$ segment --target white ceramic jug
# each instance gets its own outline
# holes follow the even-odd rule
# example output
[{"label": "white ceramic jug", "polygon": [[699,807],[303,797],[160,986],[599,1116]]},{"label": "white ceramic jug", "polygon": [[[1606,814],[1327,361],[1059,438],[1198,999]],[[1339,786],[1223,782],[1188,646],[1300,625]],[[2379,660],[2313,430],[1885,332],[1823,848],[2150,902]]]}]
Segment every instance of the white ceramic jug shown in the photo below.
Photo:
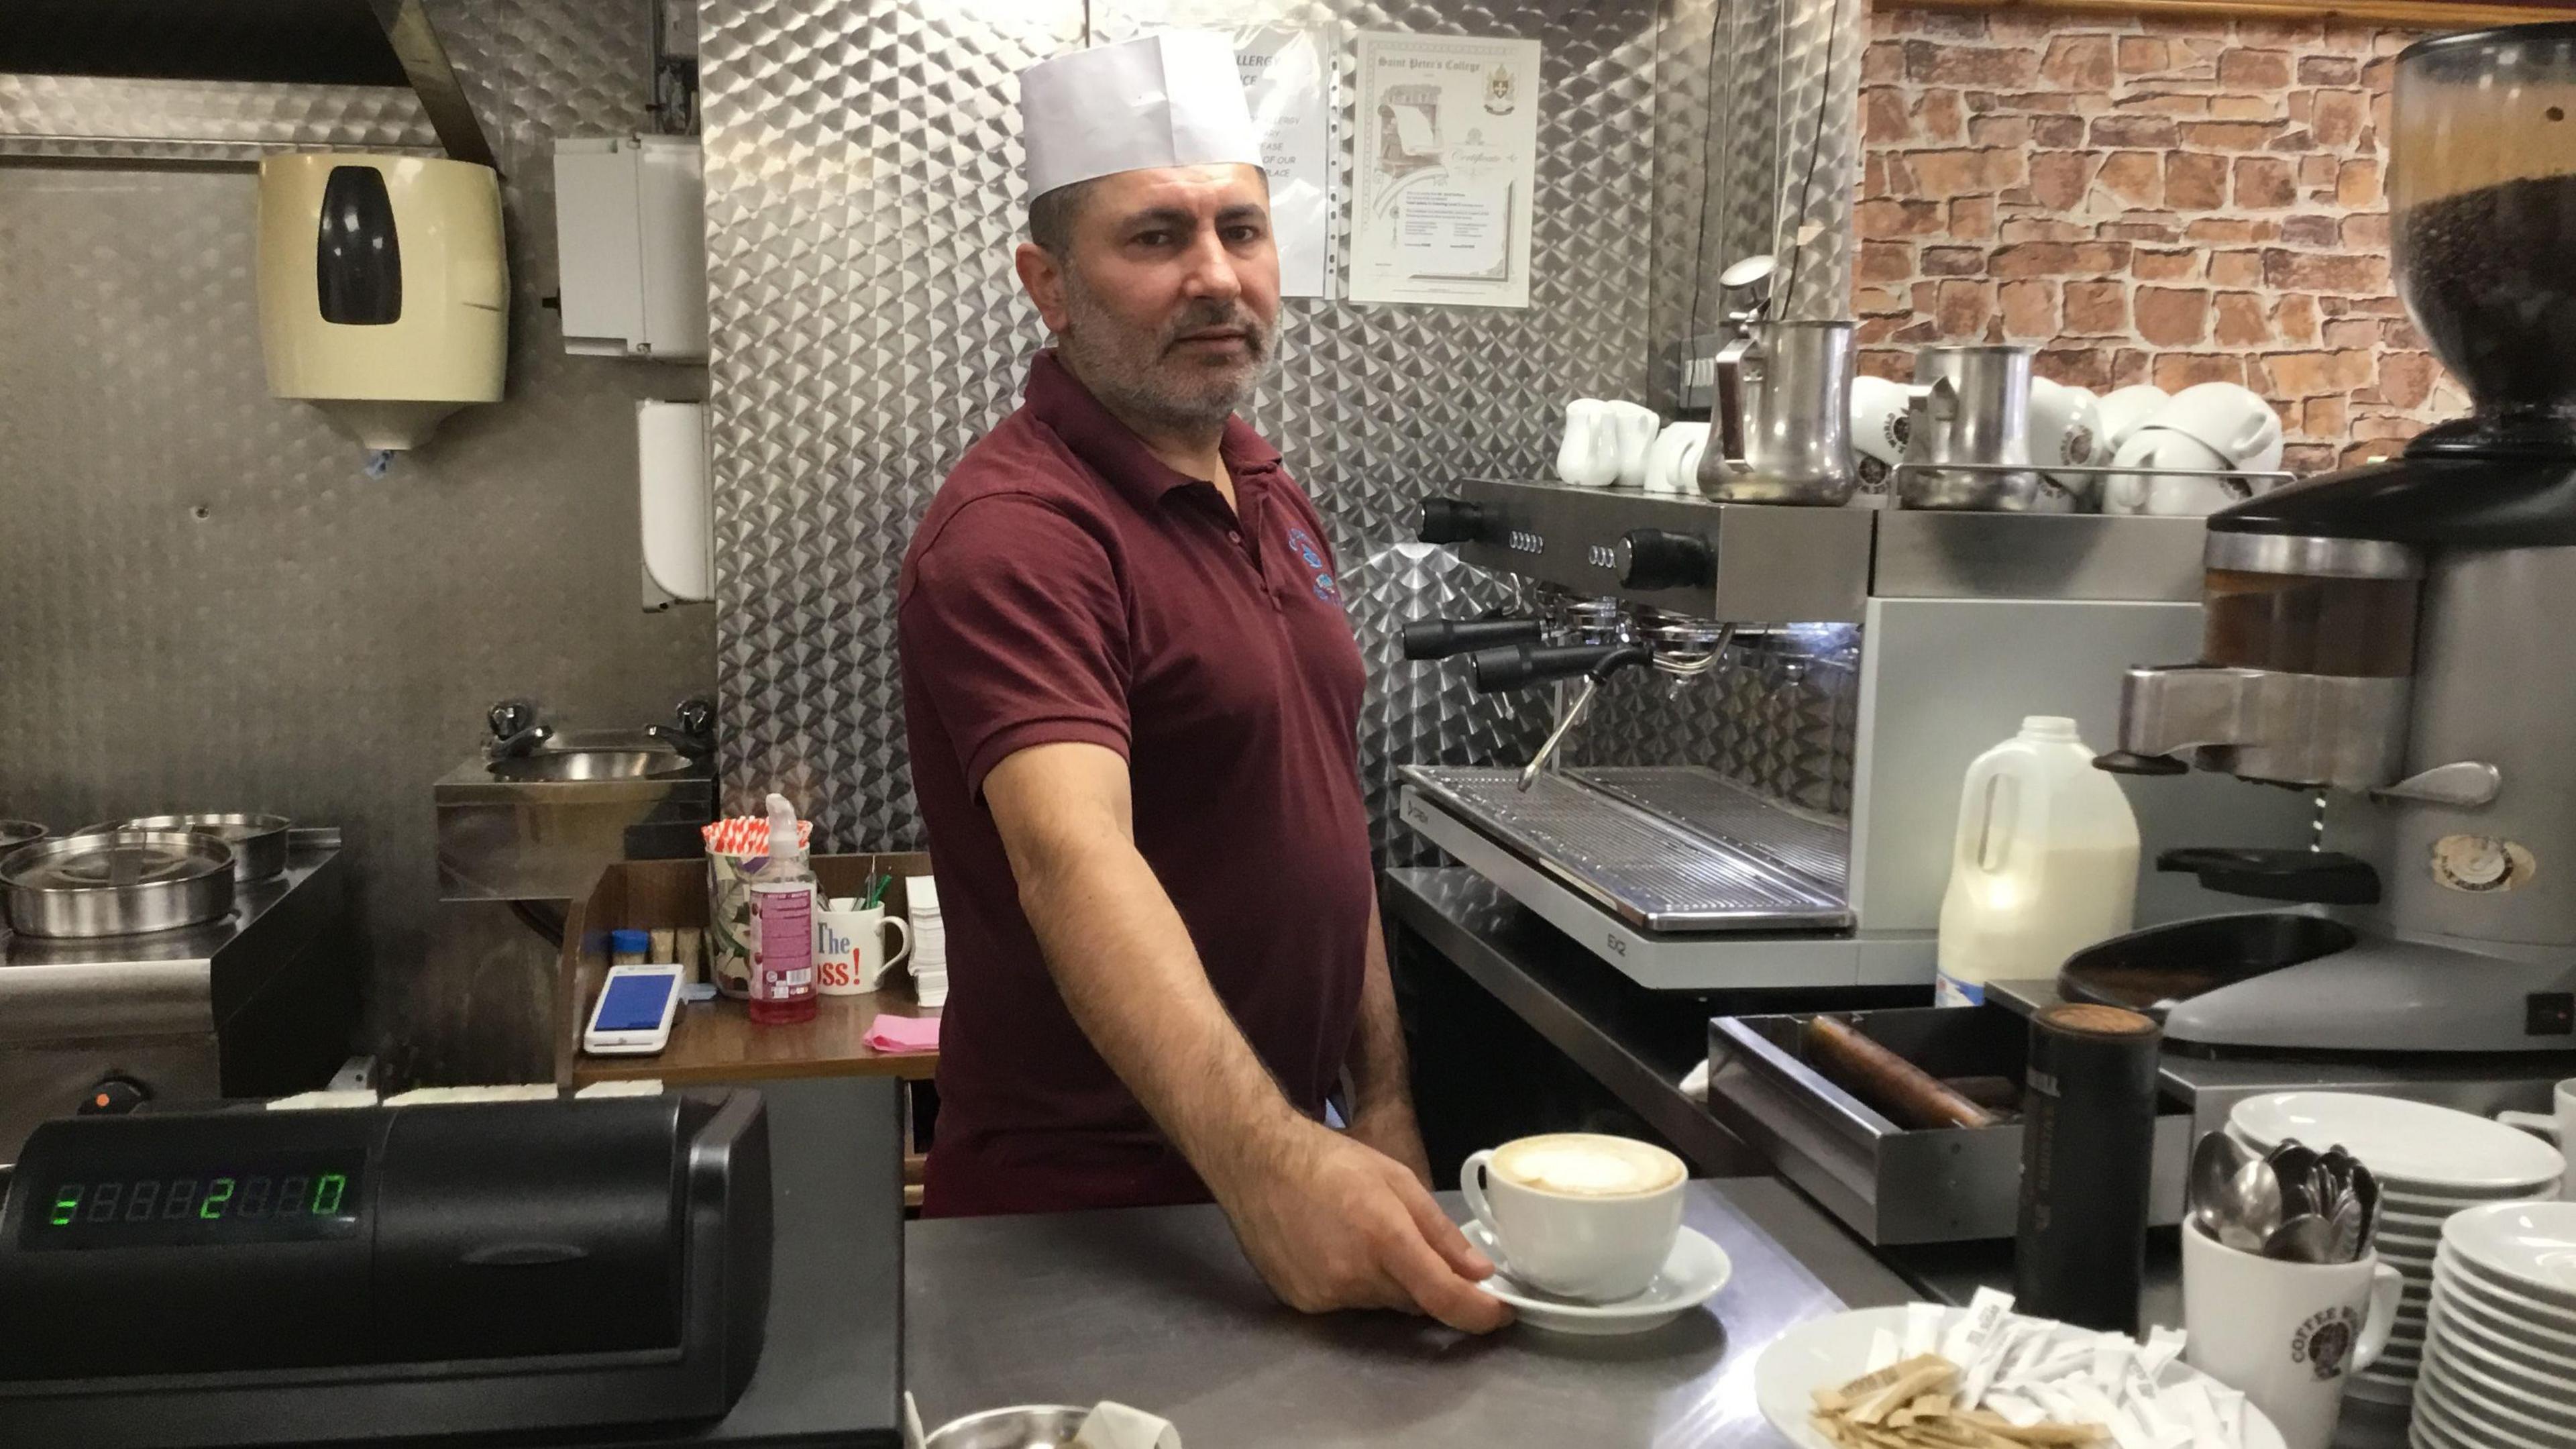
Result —
[{"label": "white ceramic jug", "polygon": [[1945,1005],[1979,1005],[1989,980],[2052,979],[2076,949],[2131,930],[2140,846],[2136,820],[2115,778],[2097,769],[2071,718],[2030,715],[2017,736],[1984,753],[1969,767],[1964,784],[1951,873],[1940,916],[1938,942],[1939,1002]]}]

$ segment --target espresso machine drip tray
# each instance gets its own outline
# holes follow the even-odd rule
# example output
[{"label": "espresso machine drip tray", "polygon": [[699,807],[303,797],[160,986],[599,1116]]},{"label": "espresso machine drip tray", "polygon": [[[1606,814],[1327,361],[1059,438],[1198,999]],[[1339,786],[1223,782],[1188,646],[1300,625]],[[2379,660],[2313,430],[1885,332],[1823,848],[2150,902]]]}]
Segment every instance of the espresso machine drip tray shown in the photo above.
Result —
[{"label": "espresso machine drip tray", "polygon": [[1437,804],[1550,876],[1640,929],[1675,933],[1849,929],[1855,922],[1846,897],[1847,827],[1773,804],[1704,767],[1609,767],[1539,775],[1527,792],[1517,789],[1517,769],[1405,765],[1402,777]]}]

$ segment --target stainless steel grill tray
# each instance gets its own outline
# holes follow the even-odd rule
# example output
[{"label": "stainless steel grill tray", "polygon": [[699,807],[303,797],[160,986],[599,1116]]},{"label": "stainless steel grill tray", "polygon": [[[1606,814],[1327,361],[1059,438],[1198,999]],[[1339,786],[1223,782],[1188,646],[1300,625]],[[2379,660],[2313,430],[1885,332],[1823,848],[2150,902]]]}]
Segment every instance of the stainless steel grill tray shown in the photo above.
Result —
[{"label": "stainless steel grill tray", "polygon": [[1846,824],[1770,800],[1706,767],[1588,767],[1566,772],[1572,777],[1655,814],[1684,829],[1762,857],[1807,880],[1839,904],[1847,899],[1849,830]]},{"label": "stainless steel grill tray", "polygon": [[[1776,807],[1701,767],[1637,767],[1541,776],[1527,793],[1517,790],[1515,769],[1405,766],[1400,774],[1438,804],[1554,877],[1636,926],[1656,931],[1695,932],[1849,928],[1853,923],[1844,892],[1843,851],[1833,848],[1838,828]],[[1788,861],[1820,863],[1830,856],[1831,871],[1801,869]]]}]

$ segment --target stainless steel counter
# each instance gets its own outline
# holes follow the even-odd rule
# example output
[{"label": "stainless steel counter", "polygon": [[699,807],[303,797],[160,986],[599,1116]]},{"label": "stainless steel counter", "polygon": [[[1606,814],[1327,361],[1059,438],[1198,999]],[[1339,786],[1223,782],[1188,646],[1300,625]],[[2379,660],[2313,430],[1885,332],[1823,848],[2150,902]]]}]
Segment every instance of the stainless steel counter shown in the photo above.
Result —
[{"label": "stainless steel counter", "polygon": [[1727,1251],[1734,1276],[1706,1310],[1634,1339],[1572,1339],[1518,1326],[1482,1339],[1388,1312],[1303,1316],[1273,1301],[1242,1256],[1221,1213],[1213,1206],[915,1222],[906,1231],[905,1346],[908,1382],[929,1425],[981,1408],[1020,1403],[1121,1400],[1171,1417],[1191,1449],[1402,1444],[1411,1449],[1492,1449],[1499,1445],[1782,1445],[1752,1401],[1751,1366],[1762,1348],[1792,1324],[1844,1306],[1902,1301],[1911,1294],[1812,1207],[1772,1179],[1691,1183],[1684,1219]]}]

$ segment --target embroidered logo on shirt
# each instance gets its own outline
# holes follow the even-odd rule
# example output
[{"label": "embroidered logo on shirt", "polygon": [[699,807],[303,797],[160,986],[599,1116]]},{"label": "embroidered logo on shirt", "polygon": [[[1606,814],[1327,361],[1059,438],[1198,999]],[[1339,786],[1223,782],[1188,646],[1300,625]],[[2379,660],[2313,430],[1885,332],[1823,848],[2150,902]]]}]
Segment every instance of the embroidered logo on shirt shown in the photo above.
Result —
[{"label": "embroidered logo on shirt", "polygon": [[1338,601],[1338,586],[1325,564],[1321,551],[1311,536],[1301,527],[1291,527],[1287,533],[1287,542],[1309,572],[1314,593],[1318,600]]}]

